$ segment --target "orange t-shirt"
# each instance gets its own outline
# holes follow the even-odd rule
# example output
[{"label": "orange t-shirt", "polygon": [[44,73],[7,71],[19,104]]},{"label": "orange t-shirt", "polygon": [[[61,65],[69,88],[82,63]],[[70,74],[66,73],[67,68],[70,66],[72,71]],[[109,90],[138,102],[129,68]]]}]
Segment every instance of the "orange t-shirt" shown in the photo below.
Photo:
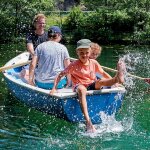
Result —
[{"label": "orange t-shirt", "polygon": [[97,61],[93,59],[89,59],[89,65],[85,65],[79,60],[73,62],[63,71],[68,74],[68,73],[71,74],[72,84],[73,82],[73,89],[76,85],[80,84],[84,85],[86,87],[90,85],[92,83],[96,81],[96,73],[104,74],[103,73],[104,71],[100,65]]}]

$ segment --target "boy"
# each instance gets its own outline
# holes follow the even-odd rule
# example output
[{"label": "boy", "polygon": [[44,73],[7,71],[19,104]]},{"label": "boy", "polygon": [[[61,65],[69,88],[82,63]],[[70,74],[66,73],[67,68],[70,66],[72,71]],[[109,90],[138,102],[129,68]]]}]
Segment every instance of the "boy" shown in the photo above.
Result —
[{"label": "boy", "polygon": [[56,93],[56,88],[58,83],[62,77],[68,74],[72,75],[71,76],[73,86],[73,90],[77,92],[78,94],[80,105],[86,121],[86,130],[89,132],[95,132],[96,130],[91,121],[89,116],[88,111],[86,99],[86,94],[87,90],[97,90],[101,88],[103,86],[110,86],[116,83],[123,83],[124,81],[124,74],[123,76],[124,67],[123,67],[121,62],[118,63],[118,72],[115,77],[111,78],[112,79],[97,80],[95,74],[97,72],[105,76],[103,69],[97,61],[93,59],[89,59],[89,58],[91,54],[91,49],[90,44],[91,46],[91,41],[87,39],[83,39],[79,41],[78,40],[77,45],[76,52],[78,56],[79,59],[73,62],[63,71],[56,77],[53,88],[50,92],[51,96],[55,91]]}]

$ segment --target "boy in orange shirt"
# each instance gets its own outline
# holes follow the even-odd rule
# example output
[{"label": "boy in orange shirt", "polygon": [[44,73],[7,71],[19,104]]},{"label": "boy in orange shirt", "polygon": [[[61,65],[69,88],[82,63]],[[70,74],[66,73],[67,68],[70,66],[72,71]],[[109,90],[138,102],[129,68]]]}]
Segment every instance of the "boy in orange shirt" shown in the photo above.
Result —
[{"label": "boy in orange shirt", "polygon": [[[106,74],[100,65],[97,61],[93,59],[89,59],[89,58],[91,54],[91,49],[90,44],[91,46],[91,41],[87,39],[83,39],[79,41],[78,40],[77,45],[76,52],[79,58],[79,59],[73,62],[63,71],[56,77],[53,88],[50,92],[51,95],[56,92],[56,88],[58,83],[62,77],[68,74],[72,75],[71,76],[73,86],[73,90],[77,92],[78,94],[80,105],[86,121],[86,130],[89,132],[95,132],[96,130],[91,121],[89,116],[88,111],[86,99],[86,94],[87,90],[98,90],[103,86],[111,86],[115,84],[116,83],[123,83],[124,81],[124,76],[123,71],[124,73],[125,68],[124,64],[121,62],[119,62],[117,66],[118,70],[118,72],[115,77],[111,78]],[[103,75],[103,76],[108,79],[101,80],[97,80],[95,73],[97,72]]]}]

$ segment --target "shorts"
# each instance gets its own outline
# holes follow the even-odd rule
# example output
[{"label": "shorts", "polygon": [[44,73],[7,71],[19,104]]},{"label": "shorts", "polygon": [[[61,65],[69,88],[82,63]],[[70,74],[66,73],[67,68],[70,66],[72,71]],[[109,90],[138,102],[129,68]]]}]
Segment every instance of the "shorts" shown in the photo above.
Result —
[{"label": "shorts", "polygon": [[88,90],[96,90],[95,87],[95,82],[94,82],[88,86],[87,89]]},{"label": "shorts", "polygon": [[[87,90],[96,90],[95,87],[95,82],[91,83],[87,88]],[[77,84],[74,89],[75,93],[77,89],[77,87],[81,84]]]},{"label": "shorts", "polygon": [[[54,84],[54,82],[48,83],[38,82],[40,81],[35,80],[35,82],[36,86],[37,86],[44,89],[52,89]],[[65,87],[67,83],[67,79],[66,78],[62,78],[64,79],[60,80],[57,86],[58,89],[61,89]]]}]

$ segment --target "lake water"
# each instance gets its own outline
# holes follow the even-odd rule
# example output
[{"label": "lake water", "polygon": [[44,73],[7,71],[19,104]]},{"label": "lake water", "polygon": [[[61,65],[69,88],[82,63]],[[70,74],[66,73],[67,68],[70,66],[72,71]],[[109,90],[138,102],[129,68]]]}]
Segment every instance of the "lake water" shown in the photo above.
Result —
[{"label": "lake water", "polygon": [[[144,82],[138,79],[134,79],[130,77],[126,77],[125,87],[127,91],[125,95],[124,101],[122,107],[118,113],[114,116],[108,117],[102,113],[103,120],[102,124],[95,125],[97,129],[97,132],[93,134],[87,134],[84,129],[84,124],[81,123],[75,124],[54,117],[35,110],[23,105],[16,100],[7,89],[2,73],[0,75],[0,149],[25,150],[33,149],[34,150],[149,150],[150,148],[150,91],[148,90],[150,86]],[[103,65],[114,69],[119,58],[122,58],[125,62],[127,66],[127,70],[133,74],[143,77],[150,77],[150,47],[146,46],[124,46],[117,45],[113,46],[103,46],[102,56],[97,60]],[[0,66],[4,65],[9,59],[21,53],[24,49],[21,45],[1,45],[0,52]],[[75,51],[73,47],[68,46],[71,57],[76,57]],[[115,74],[111,73],[112,77]]]}]

